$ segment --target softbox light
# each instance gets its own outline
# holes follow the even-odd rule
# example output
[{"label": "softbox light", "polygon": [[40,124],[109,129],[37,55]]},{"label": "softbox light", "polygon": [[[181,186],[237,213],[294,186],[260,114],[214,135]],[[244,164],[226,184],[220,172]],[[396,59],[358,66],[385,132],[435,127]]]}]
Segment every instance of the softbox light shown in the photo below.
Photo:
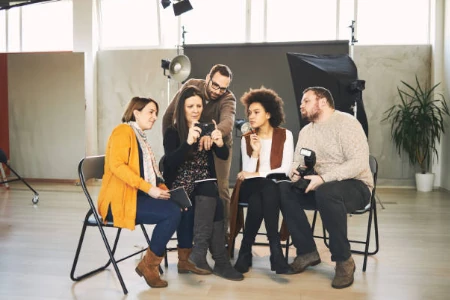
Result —
[{"label": "softbox light", "polygon": [[189,0],[183,0],[175,3],[173,3],[173,8],[175,16],[181,15],[182,14],[188,11],[193,9],[192,5],[190,4]]},{"label": "softbox light", "polygon": [[[302,98],[304,89],[314,86],[321,86],[330,90],[334,100],[336,109],[350,114],[354,115],[355,100],[357,104],[356,117],[361,124],[367,137],[368,135],[368,123],[362,99],[362,91],[364,88],[364,81],[358,79],[356,66],[352,59],[347,55],[314,55],[299,53],[287,53],[287,56],[297,104],[299,108]],[[298,109],[301,128],[309,122],[306,120],[302,120],[300,110]]]}]

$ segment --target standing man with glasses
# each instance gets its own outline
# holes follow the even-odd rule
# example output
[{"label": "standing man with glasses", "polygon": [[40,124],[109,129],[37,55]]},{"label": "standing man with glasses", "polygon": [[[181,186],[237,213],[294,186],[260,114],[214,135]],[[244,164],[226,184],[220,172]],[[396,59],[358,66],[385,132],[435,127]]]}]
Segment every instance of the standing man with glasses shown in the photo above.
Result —
[{"label": "standing man with glasses", "polygon": [[[203,109],[201,120],[202,122],[211,123],[213,119],[217,122],[217,127],[222,133],[224,142],[229,148],[229,155],[227,160],[218,159],[214,154],[214,161],[215,165],[220,197],[224,203],[224,215],[225,233],[228,233],[229,221],[229,208],[230,204],[229,181],[232,153],[232,133],[236,111],[236,100],[235,96],[229,89],[232,78],[232,72],[228,66],[221,64],[216,64],[211,69],[205,79],[189,79],[180,89],[174,97],[163,116],[163,134],[173,121],[175,108],[177,107],[177,103],[181,93],[186,86],[196,86],[201,92],[203,97],[206,101],[206,105]],[[210,136],[203,136],[199,143],[200,147],[209,150],[212,146],[212,140]]]}]

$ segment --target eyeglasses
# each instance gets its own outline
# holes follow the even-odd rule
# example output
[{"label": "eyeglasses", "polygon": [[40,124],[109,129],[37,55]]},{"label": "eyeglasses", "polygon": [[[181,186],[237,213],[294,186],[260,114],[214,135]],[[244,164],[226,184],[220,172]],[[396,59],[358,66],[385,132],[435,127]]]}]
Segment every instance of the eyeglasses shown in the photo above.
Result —
[{"label": "eyeglasses", "polygon": [[222,87],[218,84],[210,79],[211,87],[215,90],[220,90],[221,93],[224,93],[228,91],[228,87]]}]

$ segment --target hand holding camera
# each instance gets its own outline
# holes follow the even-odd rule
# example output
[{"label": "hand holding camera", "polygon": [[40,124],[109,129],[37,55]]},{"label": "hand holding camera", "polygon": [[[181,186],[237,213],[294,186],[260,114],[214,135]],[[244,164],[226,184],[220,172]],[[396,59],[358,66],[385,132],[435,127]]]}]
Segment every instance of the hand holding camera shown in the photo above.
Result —
[{"label": "hand holding camera", "polygon": [[190,145],[196,143],[201,136],[202,130],[201,128],[197,126],[198,122],[197,124],[193,124],[189,129],[188,133],[187,142]]},{"label": "hand holding camera", "polygon": [[316,162],[316,156],[314,151],[304,148],[300,149],[300,154],[304,157],[305,165],[301,165],[297,168],[297,172],[299,173],[300,178],[299,180],[292,183],[292,188],[298,189],[300,191],[304,193],[305,193],[311,181],[311,180],[305,178],[305,176],[316,175],[318,174],[314,171],[314,167]]},{"label": "hand holding camera", "polygon": [[195,126],[201,129],[201,131],[200,136],[211,135],[211,134],[215,129],[215,124],[211,123],[204,123],[200,122],[195,124]]}]

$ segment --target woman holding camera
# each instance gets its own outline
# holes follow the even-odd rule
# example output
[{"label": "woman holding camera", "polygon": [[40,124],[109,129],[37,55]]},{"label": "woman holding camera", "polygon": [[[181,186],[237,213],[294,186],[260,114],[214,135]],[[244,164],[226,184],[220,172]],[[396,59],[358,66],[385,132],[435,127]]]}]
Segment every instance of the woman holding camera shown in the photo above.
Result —
[{"label": "woman holding camera", "polygon": [[[193,86],[186,86],[182,91],[174,115],[172,125],[166,131],[164,135],[164,148],[165,152],[164,163],[164,176],[167,186],[172,189],[183,186],[188,194],[194,206],[194,244],[189,257],[189,262],[194,264],[199,269],[208,274],[212,273],[230,280],[242,280],[244,276],[232,267],[225,247],[224,234],[224,216],[223,205],[218,193],[213,155],[212,150],[219,159],[228,159],[229,149],[224,144],[221,131],[217,129],[215,122],[213,131],[208,134],[208,125],[199,123],[205,102],[199,89]],[[210,150],[204,149],[199,142],[202,138],[212,140],[213,144]],[[212,256],[215,261],[214,270],[208,264],[206,258],[208,248],[210,248]]]},{"label": "woman holding camera", "polygon": [[[239,192],[234,191],[233,196],[238,197],[239,201],[249,203],[245,223],[245,228],[238,258],[234,268],[241,273],[247,272],[252,265],[252,246],[262,222],[264,220],[270,247],[270,257],[271,269],[278,274],[294,274],[292,269],[285,260],[282,251],[278,229],[280,209],[280,201],[277,183],[267,177],[271,174],[280,173],[288,176],[293,156],[294,145],[292,132],[279,126],[284,120],[283,102],[276,92],[262,87],[245,93],[240,100],[245,106],[250,125],[254,129],[241,138],[242,171],[237,174]],[[232,203],[237,203],[236,199],[232,199]]]}]

